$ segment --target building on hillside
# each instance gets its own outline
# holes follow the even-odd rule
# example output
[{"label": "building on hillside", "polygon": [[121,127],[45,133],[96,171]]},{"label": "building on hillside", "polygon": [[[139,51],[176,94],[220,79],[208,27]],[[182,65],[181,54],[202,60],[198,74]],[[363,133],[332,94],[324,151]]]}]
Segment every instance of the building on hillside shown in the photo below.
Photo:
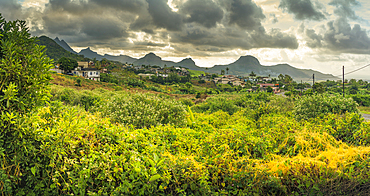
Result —
[{"label": "building on hillside", "polygon": [[94,80],[96,81],[100,81],[100,70],[99,70],[95,68],[88,68],[89,62],[78,62],[78,67],[73,70],[72,72],[74,75],[84,77],[86,79]]},{"label": "building on hillside", "polygon": [[244,88],[245,87],[245,83],[239,80],[236,80],[232,81],[233,86],[240,86]]},{"label": "building on hillside", "polygon": [[275,94],[280,92],[279,85],[280,84],[268,84],[270,83],[266,84],[259,83],[256,85],[260,85],[259,86],[262,91],[266,91],[267,87],[271,87],[273,90],[273,91]]},{"label": "building on hillside", "polygon": [[77,62],[78,63],[78,67],[84,68],[88,68],[89,66],[89,62],[79,62],[81,61]]},{"label": "building on hillside", "polygon": [[144,78],[148,77],[150,79],[152,78],[150,77],[156,74],[147,74],[139,73],[138,76],[142,76],[140,77]]},{"label": "building on hillside", "polygon": [[63,72],[64,74],[64,71],[60,69],[59,68],[59,64],[57,65],[55,65],[54,68],[50,69],[50,71],[51,71],[62,74]]}]

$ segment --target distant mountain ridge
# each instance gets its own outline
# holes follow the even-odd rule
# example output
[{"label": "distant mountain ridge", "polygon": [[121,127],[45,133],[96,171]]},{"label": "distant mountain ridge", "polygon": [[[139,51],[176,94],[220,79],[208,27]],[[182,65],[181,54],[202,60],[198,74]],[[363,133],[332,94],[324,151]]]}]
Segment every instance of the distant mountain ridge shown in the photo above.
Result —
[{"label": "distant mountain ridge", "polygon": [[[315,80],[334,80],[339,79],[330,74],[324,74],[320,72],[309,69],[302,69],[296,68],[288,64],[279,64],[271,66],[267,66],[261,65],[258,59],[250,55],[242,56],[236,61],[227,65],[216,65],[210,68],[206,68],[197,66],[194,61],[190,58],[186,58],[179,62],[168,61],[162,60],[162,58],[158,56],[151,52],[139,59],[133,58],[129,56],[125,55],[116,56],[105,54],[104,56],[92,51],[89,46],[88,48],[81,50],[77,55],[83,55],[88,58],[92,59],[95,58],[98,60],[105,58],[109,60],[116,61],[123,63],[138,65],[156,65],[162,67],[166,66],[169,67],[173,66],[180,67],[188,68],[188,69],[204,71],[211,73],[216,73],[220,74],[221,70],[225,70],[226,74],[226,68],[229,68],[228,74],[232,75],[247,76],[253,71],[256,74],[262,76],[267,76],[276,77],[281,74],[286,75],[284,74],[290,75],[293,79],[298,80],[307,80],[308,78],[312,78],[312,75],[315,74]],[[67,48],[70,48],[69,45],[63,41],[55,42],[63,45]],[[58,38],[55,39],[59,40]]]},{"label": "distant mountain ridge", "polygon": [[84,49],[83,49],[77,54],[81,55],[85,55],[84,56],[92,59],[95,58],[98,60],[103,60],[101,59],[105,58],[112,61],[118,61],[122,63],[126,63],[130,64],[136,61],[138,59],[125,55],[116,56],[105,54],[104,56],[99,54],[98,53],[91,50],[89,46],[88,48]]},{"label": "distant mountain ridge", "polygon": [[58,43],[54,40],[46,36],[40,36],[39,38],[38,36],[38,40],[37,44],[40,45],[45,46],[46,48],[45,54],[50,58],[54,60],[54,62],[56,62],[62,57],[66,57],[74,59],[80,61],[84,60],[84,57],[78,55],[67,50],[60,45],[60,43]]},{"label": "distant mountain ridge", "polygon": [[77,52],[76,52],[63,40],[59,40],[59,39],[57,36],[54,40],[56,43],[66,50],[74,54],[77,54]]}]

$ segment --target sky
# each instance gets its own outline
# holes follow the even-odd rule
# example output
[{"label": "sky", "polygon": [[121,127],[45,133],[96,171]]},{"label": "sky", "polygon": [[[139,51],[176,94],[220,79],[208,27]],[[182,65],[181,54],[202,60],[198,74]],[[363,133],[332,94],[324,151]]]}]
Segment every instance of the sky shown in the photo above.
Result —
[{"label": "sky", "polygon": [[[64,40],[76,51],[89,47],[100,54],[106,54],[117,55],[122,54],[140,58],[151,51],[166,60],[179,61],[185,58],[192,58],[198,66],[207,67],[232,63],[241,56],[252,55],[258,58],[262,65],[272,65],[286,63],[298,68],[311,69],[335,75],[341,75],[343,65],[348,72],[370,64],[370,0],[364,0],[0,0],[0,12],[6,20],[26,20],[32,35],[37,36],[45,35],[52,38],[57,37]],[[370,80],[370,66],[347,77]]]}]

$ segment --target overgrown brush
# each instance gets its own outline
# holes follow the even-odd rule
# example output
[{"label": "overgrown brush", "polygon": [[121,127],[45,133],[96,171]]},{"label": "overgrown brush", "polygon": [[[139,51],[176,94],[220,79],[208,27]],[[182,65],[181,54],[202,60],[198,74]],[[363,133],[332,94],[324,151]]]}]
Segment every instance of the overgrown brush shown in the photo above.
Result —
[{"label": "overgrown brush", "polygon": [[327,94],[315,94],[311,96],[305,96],[298,99],[295,103],[294,114],[297,120],[307,120],[313,118],[319,117],[323,117],[328,114],[344,114],[348,112],[351,113],[358,113],[357,104],[352,98],[345,98],[340,96],[336,96]]},{"label": "overgrown brush", "polygon": [[181,126],[185,125],[185,108],[182,103],[171,98],[165,98],[157,95],[136,93],[137,94],[130,94],[121,92],[111,97],[107,97],[102,101],[95,105],[92,109],[92,111],[99,111],[104,116],[111,118],[113,122],[126,124],[127,125],[131,125],[137,128],[141,128],[155,126],[163,124],[171,124],[182,127]]},{"label": "overgrown brush", "polygon": [[[21,171],[24,177],[39,184],[33,188],[16,185],[17,189],[3,189],[4,193],[26,192],[35,194],[90,195],[115,194],[128,195],[163,195],[198,194],[213,195],[217,194],[230,195],[299,195],[362,194],[368,194],[370,147],[355,147],[337,140],[331,133],[334,129],[325,121],[320,124],[307,122],[298,122],[292,117],[279,114],[264,115],[257,121],[251,118],[246,118],[241,110],[233,115],[220,111],[210,114],[198,113],[194,114],[194,123],[188,128],[180,128],[169,125],[152,127],[145,129],[133,129],[132,127],[112,124],[109,119],[72,107],[54,103],[50,107],[42,108],[31,116],[23,118],[26,123],[20,126],[28,129],[28,133],[39,143],[39,153],[34,157],[44,157],[36,164],[30,165],[29,169]],[[336,115],[338,123],[343,117]]]}]

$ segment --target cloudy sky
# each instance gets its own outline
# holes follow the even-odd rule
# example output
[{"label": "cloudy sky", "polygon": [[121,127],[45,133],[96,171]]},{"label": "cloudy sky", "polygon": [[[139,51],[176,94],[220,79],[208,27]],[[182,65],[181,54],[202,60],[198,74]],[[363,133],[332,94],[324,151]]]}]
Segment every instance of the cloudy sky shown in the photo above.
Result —
[{"label": "cloudy sky", "polygon": [[[294,67],[312,69],[340,76],[343,65],[349,71],[359,68],[370,63],[370,0],[364,0],[0,0],[0,12],[6,20],[27,19],[32,35],[36,36],[45,35],[52,38],[58,37],[69,43],[77,52],[84,48],[89,47],[101,54],[107,53],[116,55],[123,54],[135,57],[141,57],[148,53],[153,52],[164,59],[178,61],[191,56],[198,66],[211,66],[215,64],[227,64],[233,62],[243,55],[252,55],[258,58],[263,65],[271,65],[281,63],[288,63]],[[370,66],[347,77],[370,79]]]}]

